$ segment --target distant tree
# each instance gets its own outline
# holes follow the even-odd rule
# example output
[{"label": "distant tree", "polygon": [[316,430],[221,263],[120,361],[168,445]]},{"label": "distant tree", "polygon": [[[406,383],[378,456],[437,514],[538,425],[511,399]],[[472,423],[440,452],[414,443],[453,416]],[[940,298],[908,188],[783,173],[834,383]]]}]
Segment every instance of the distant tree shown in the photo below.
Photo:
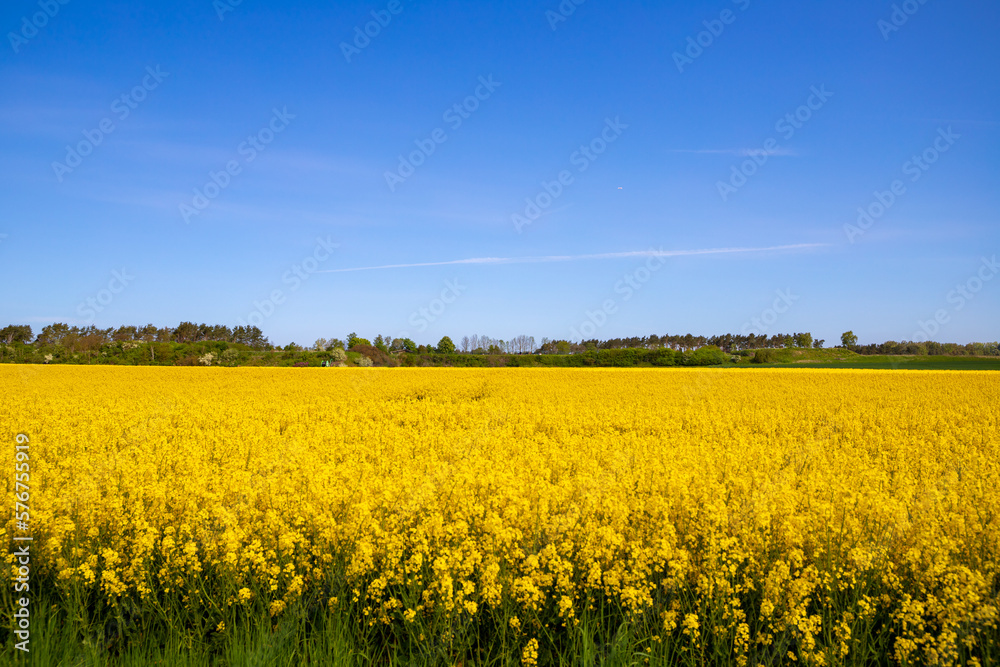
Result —
[{"label": "distant tree", "polygon": [[268,339],[264,337],[262,332],[257,326],[238,326],[232,332],[231,342],[246,345],[255,349],[267,349],[269,345]]},{"label": "distant tree", "polygon": [[533,336],[522,335],[517,336],[510,341],[509,345],[509,351],[518,354],[529,354],[535,351],[536,347],[535,340]]},{"label": "distant tree", "polygon": [[380,333],[376,338],[374,342],[374,347],[385,353],[389,353],[389,348],[385,339]]},{"label": "distant tree", "polygon": [[155,340],[157,333],[157,327],[152,324],[148,324],[145,326],[138,330],[138,338],[146,342],[151,342]]},{"label": "distant tree", "polygon": [[64,323],[56,323],[45,326],[39,334],[36,341],[40,345],[44,346],[55,345],[61,345],[66,336],[70,333],[70,327]]},{"label": "distant tree", "polygon": [[822,349],[825,343],[825,339],[816,339],[813,343],[813,348],[816,349]]},{"label": "distant tree", "polygon": [[471,342],[470,337],[466,335],[461,340],[461,349],[463,353],[469,353],[471,349]]},{"label": "distant tree", "polygon": [[352,332],[348,335],[346,343],[348,349],[353,348],[359,345],[363,345],[371,347],[371,342],[366,339],[359,337],[356,333]]},{"label": "distant tree", "polygon": [[138,330],[135,326],[121,326],[112,333],[112,340],[116,342],[120,342],[136,340],[139,337]]},{"label": "distant tree", "polygon": [[794,336],[795,346],[801,348],[811,348],[813,341],[811,333],[796,333]]},{"label": "distant tree", "polygon": [[323,338],[318,338],[315,342],[312,349],[316,351],[324,351],[328,348],[328,343],[327,339]]},{"label": "distant tree", "polygon": [[403,338],[401,341],[401,349],[408,353],[417,353],[419,348],[415,342],[411,339],[407,338]]},{"label": "distant tree", "polygon": [[31,342],[34,336],[30,325],[10,325],[0,330],[0,340],[9,345],[15,343],[22,343],[26,344]]},{"label": "distant tree", "polygon": [[447,336],[443,336],[439,342],[436,348],[438,353],[447,354],[453,354],[456,349],[455,345],[452,340]]},{"label": "distant tree", "polygon": [[857,344],[858,339],[856,335],[852,331],[848,331],[842,334],[841,339],[842,346],[849,349],[855,347]]},{"label": "distant tree", "polygon": [[173,337],[175,341],[184,343],[197,341],[199,333],[199,326],[193,323],[184,321],[180,323],[173,333]]},{"label": "distant tree", "polygon": [[336,338],[328,339],[328,345],[327,349],[346,349],[346,343],[340,339]]}]

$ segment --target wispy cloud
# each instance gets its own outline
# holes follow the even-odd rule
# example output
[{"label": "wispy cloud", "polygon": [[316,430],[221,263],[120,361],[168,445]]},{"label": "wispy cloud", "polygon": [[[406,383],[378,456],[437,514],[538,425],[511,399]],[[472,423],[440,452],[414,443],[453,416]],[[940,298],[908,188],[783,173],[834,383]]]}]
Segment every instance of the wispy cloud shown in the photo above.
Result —
[{"label": "wispy cloud", "polygon": [[747,157],[755,155],[784,156],[796,156],[799,154],[792,149],[780,147],[772,150],[768,150],[756,148],[708,149],[671,149],[667,152],[678,153],[703,154],[715,154],[732,155],[742,157]]},{"label": "wispy cloud", "polygon": [[949,118],[917,118],[913,119],[907,118],[906,120],[921,122],[946,123],[967,124],[975,125],[992,126],[1000,124],[1000,121],[993,120],[975,119]]},{"label": "wispy cloud", "polygon": [[725,248],[686,250],[647,250],[577,255],[561,255],[518,257],[482,257],[443,261],[385,265],[336,269],[316,271],[320,273],[333,273],[380,270],[452,265],[490,265],[561,262],[649,257],[671,257],[747,253],[771,251],[800,250],[822,247],[829,245],[824,243],[811,243],[763,247],[745,248]]}]

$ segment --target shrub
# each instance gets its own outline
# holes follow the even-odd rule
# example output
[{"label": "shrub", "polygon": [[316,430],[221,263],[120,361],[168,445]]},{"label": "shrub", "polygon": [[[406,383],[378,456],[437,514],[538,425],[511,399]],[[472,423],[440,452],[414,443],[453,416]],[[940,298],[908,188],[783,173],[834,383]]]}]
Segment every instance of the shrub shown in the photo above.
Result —
[{"label": "shrub", "polygon": [[719,347],[710,345],[699,348],[692,353],[686,359],[686,365],[695,366],[721,365],[730,359]]},{"label": "shrub", "polygon": [[349,352],[355,352],[367,358],[376,366],[395,366],[399,364],[393,357],[374,346],[361,344],[356,344],[350,348]]},{"label": "shrub", "polygon": [[751,363],[759,364],[770,363],[775,363],[777,360],[777,354],[775,350],[771,349],[760,349],[755,351],[753,358],[751,359]]}]

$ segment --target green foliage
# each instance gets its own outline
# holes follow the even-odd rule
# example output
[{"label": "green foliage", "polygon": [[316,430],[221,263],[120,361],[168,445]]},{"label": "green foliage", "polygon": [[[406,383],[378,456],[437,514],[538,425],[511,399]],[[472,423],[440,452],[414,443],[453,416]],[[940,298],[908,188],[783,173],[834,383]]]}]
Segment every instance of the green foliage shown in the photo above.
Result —
[{"label": "green foliage", "polygon": [[443,354],[453,354],[456,349],[455,345],[449,336],[443,336],[439,342],[436,349],[437,352]]},{"label": "green foliage", "polygon": [[853,331],[848,331],[842,334],[841,339],[842,346],[849,349],[853,348],[857,345],[858,339]]},{"label": "green foliage", "polygon": [[366,339],[359,337],[356,333],[352,332],[348,335],[346,343],[348,351],[349,350],[356,347],[360,345],[371,347],[371,342]]},{"label": "green foliage", "polygon": [[27,344],[31,342],[33,338],[32,328],[28,325],[10,325],[0,330],[0,342],[10,346],[18,343],[23,344]]},{"label": "green foliage", "polygon": [[693,352],[687,360],[685,365],[696,366],[704,366],[721,365],[729,361],[730,357],[719,348],[715,346],[704,346]]},{"label": "green foliage", "polygon": [[777,354],[775,350],[771,349],[761,349],[755,351],[750,363],[758,364],[775,363],[777,360]]}]

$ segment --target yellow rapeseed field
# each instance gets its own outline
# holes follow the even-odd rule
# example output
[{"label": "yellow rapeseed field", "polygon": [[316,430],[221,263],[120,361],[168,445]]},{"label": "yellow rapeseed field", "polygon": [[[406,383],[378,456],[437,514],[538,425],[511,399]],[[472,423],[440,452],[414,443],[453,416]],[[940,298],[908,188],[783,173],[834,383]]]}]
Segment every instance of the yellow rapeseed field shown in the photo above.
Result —
[{"label": "yellow rapeseed field", "polygon": [[[196,614],[219,632],[255,604],[277,620],[310,604],[387,634],[447,644],[484,628],[506,634],[523,664],[541,664],[560,638],[594,619],[631,626],[645,655],[740,665],[790,660],[814,665],[863,663],[882,650],[897,664],[980,664],[996,658],[1000,596],[1000,376],[988,372],[628,369],[297,369],[0,367],[4,451],[13,452],[15,433],[31,437],[33,587],[49,587],[54,600],[95,599],[107,608],[162,615]],[[11,453],[2,482],[8,507],[14,505],[14,459]],[[17,531],[11,518],[1,526],[5,545]]]}]

